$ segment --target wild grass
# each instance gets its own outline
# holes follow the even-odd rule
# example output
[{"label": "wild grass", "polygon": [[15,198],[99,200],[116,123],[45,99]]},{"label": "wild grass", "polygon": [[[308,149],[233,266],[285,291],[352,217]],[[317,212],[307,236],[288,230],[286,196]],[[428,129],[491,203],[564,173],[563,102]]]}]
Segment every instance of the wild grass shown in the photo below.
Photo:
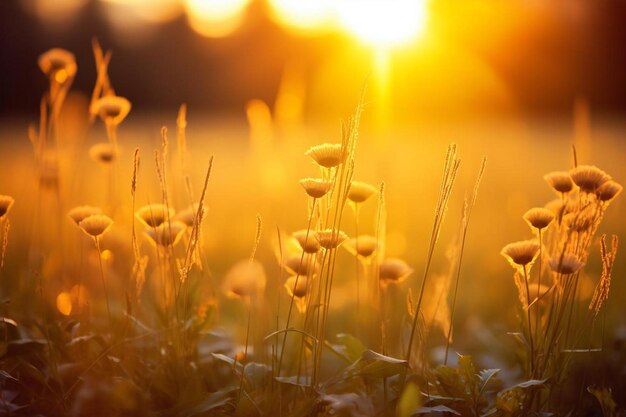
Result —
[{"label": "wild grass", "polygon": [[[133,106],[114,90],[107,71],[112,56],[93,41],[97,78],[86,113],[90,130],[84,141],[94,142],[95,130],[104,126],[107,142],[58,146],[60,116],[78,66],[72,53],[56,49],[42,55],[39,64],[50,84],[41,101],[39,126],[29,128],[37,177],[33,201],[15,201],[11,196],[0,195],[0,229],[2,240],[2,320],[0,324],[0,409],[3,415],[351,416],[476,415],[507,416],[603,413],[613,417],[624,404],[615,403],[610,377],[574,385],[577,401],[571,402],[570,382],[577,357],[606,363],[607,309],[619,238],[596,235],[606,211],[623,187],[597,166],[575,164],[570,170],[548,173],[545,180],[557,199],[521,214],[528,225],[530,238],[504,246],[501,252],[515,270],[510,285],[518,289],[517,328],[507,330],[518,345],[509,350],[522,374],[511,377],[507,369],[477,369],[471,356],[451,353],[466,346],[458,341],[458,300],[465,298],[463,282],[474,279],[463,267],[472,216],[480,207],[480,186],[490,174],[485,157],[480,164],[470,196],[462,199],[460,224],[442,257],[445,220],[458,188],[461,149],[451,143],[444,157],[430,234],[407,234],[408,239],[422,241],[427,251],[399,258],[387,226],[395,214],[386,201],[393,183],[361,181],[358,152],[363,100],[341,127],[337,141],[312,146],[299,155],[311,162],[306,177],[288,179],[301,187],[298,198],[306,210],[292,213],[299,226],[292,232],[279,222],[273,243],[271,229],[257,214],[255,227],[238,226],[233,215],[224,235],[209,236],[210,204],[230,196],[211,194],[214,156],[203,155],[205,175],[195,179],[191,146],[187,142],[187,107],[182,104],[176,118],[176,141],[169,140],[167,127],[161,129],[157,149],[135,148],[131,155],[125,152],[124,121]],[[26,256],[17,256],[9,241],[9,219],[29,204],[34,205]],[[65,154],[91,156],[105,169],[90,176],[64,177]],[[210,262],[228,256],[227,243],[235,240],[248,242],[228,271],[214,275]],[[252,135],[263,144],[267,120],[250,106],[248,112]],[[595,282],[585,272],[599,240],[600,276]],[[96,192],[84,195],[66,183],[84,183]],[[275,252],[274,263],[258,255],[262,250]],[[592,296],[581,293],[591,281],[596,285]],[[263,158],[272,161],[266,149],[257,149]],[[222,244],[205,247],[207,238]],[[65,233],[67,222],[75,229],[73,234]]]}]

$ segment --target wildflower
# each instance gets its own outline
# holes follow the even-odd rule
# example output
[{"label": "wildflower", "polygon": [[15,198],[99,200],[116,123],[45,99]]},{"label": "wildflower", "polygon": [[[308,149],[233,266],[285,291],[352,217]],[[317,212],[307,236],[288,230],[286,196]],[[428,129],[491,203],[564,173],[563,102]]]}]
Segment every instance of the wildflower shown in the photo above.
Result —
[{"label": "wildflower", "polygon": [[524,219],[530,226],[540,230],[545,228],[549,226],[554,219],[555,215],[552,211],[546,208],[532,208],[525,213],[523,217]]},{"label": "wildflower", "polygon": [[255,260],[242,260],[235,264],[226,275],[223,288],[228,296],[232,298],[243,298],[254,297],[262,294],[265,288],[266,282],[266,275],[262,264]]},{"label": "wildflower", "polygon": [[579,232],[583,232],[590,229],[593,225],[596,220],[594,211],[588,206],[582,210],[578,212],[566,214],[563,218],[564,222],[571,231]]},{"label": "wildflower", "polygon": [[[187,225],[187,227],[193,227],[195,221],[196,215],[198,212],[199,205],[196,203],[181,211],[176,214],[173,218],[173,220],[179,221]],[[202,209],[203,213],[205,211],[205,207],[203,205]]]},{"label": "wildflower", "polygon": [[574,183],[580,187],[581,191],[588,193],[594,193],[601,185],[610,180],[610,176],[600,169],[595,166],[585,165],[581,165],[570,170],[570,175]]},{"label": "wildflower", "polygon": [[14,199],[10,196],[6,195],[0,195],[0,219],[4,218],[5,215],[7,215],[14,203]]},{"label": "wildflower", "polygon": [[106,165],[112,162],[115,158],[116,154],[115,149],[113,145],[109,143],[97,143],[92,146],[89,150],[89,154],[91,158],[95,161]]},{"label": "wildflower", "polygon": [[177,221],[172,222],[165,222],[153,227],[148,228],[144,232],[151,242],[159,246],[173,246],[179,242],[186,227],[184,223]]},{"label": "wildflower", "polygon": [[341,164],[344,159],[344,153],[341,144],[333,144],[325,143],[323,144],[314,146],[305,152],[305,155],[309,156],[320,166],[327,168],[335,167]]},{"label": "wildflower", "polygon": [[348,199],[354,203],[361,203],[367,200],[378,191],[377,188],[367,183],[358,181],[352,181],[348,193]]},{"label": "wildflower", "polygon": [[284,260],[284,266],[287,271],[292,274],[305,276],[312,275],[317,269],[319,265],[314,255],[305,253],[304,256],[300,255],[292,256]]},{"label": "wildflower", "polygon": [[550,267],[553,271],[563,275],[567,275],[574,274],[584,266],[584,263],[580,261],[579,257],[577,255],[568,252],[561,255],[552,257],[549,262]]},{"label": "wildflower", "polygon": [[91,206],[87,205],[82,205],[84,206],[79,206],[75,207],[68,212],[68,216],[79,226],[80,222],[91,215],[102,214],[102,210],[98,207]]},{"label": "wildflower", "polygon": [[306,178],[299,181],[307,194],[311,197],[316,198],[320,198],[327,194],[330,190],[332,186],[332,182],[321,179]]},{"label": "wildflower", "polygon": [[94,115],[99,115],[103,122],[108,125],[119,125],[125,118],[131,110],[131,103],[126,98],[119,96],[104,96],[94,102],[89,111]]},{"label": "wildflower", "polygon": [[294,297],[299,312],[302,313],[306,310],[306,303],[305,298],[308,292],[308,278],[305,276],[290,276],[286,281],[284,285],[285,288],[290,297]]},{"label": "wildflower", "polygon": [[508,244],[501,250],[501,254],[506,258],[513,267],[525,266],[532,262],[538,254],[539,248],[539,242],[536,240],[526,240],[524,241],[520,241]]},{"label": "wildflower", "polygon": [[622,192],[623,188],[620,184],[612,180],[604,182],[596,191],[597,199],[603,202],[610,202]]},{"label": "wildflower", "polygon": [[357,238],[350,238],[344,246],[351,254],[360,256],[364,258],[369,258],[376,251],[377,247],[377,240],[374,236],[366,235],[361,235]]},{"label": "wildflower", "polygon": [[301,230],[292,234],[304,252],[309,253],[317,253],[321,247],[319,242],[316,238],[314,232],[305,230]]},{"label": "wildflower", "polygon": [[168,220],[173,218],[175,214],[175,210],[166,206],[163,204],[149,204],[139,209],[135,214],[136,218],[142,222],[145,225],[149,227],[156,227],[160,225]]},{"label": "wildflower", "polygon": [[544,176],[545,181],[556,191],[560,193],[567,193],[571,191],[573,187],[573,183],[571,178],[568,172],[562,171],[554,171],[549,173]]},{"label": "wildflower", "polygon": [[326,249],[334,249],[341,245],[348,237],[343,231],[331,229],[328,229],[316,232],[315,236],[319,243],[321,247],[324,247]]},{"label": "wildflower", "polygon": [[379,266],[379,279],[383,285],[398,284],[404,281],[414,270],[406,264],[403,260],[393,258],[391,259],[387,259],[381,262]]},{"label": "wildflower", "polygon": [[53,48],[39,56],[38,63],[41,71],[50,79],[59,84],[64,84],[67,80],[75,75],[77,70],[77,67],[74,55],[70,52],[64,49],[58,48]]},{"label": "wildflower", "polygon": [[[308,278],[305,276],[295,277],[297,276],[290,276],[286,281],[285,286],[290,296],[292,295],[296,297],[304,297],[307,293],[307,288]],[[296,277],[297,279],[297,287],[296,284]]]},{"label": "wildflower", "polygon": [[87,234],[95,238],[99,237],[103,234],[110,228],[113,223],[112,219],[105,215],[101,214],[93,214],[88,216],[79,222],[79,227]]}]

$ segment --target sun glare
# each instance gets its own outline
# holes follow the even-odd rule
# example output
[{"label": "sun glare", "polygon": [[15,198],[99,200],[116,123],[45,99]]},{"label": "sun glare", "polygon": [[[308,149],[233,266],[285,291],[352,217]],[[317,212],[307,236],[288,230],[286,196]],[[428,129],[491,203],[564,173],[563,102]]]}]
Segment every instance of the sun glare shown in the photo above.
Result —
[{"label": "sun glare", "polygon": [[324,30],[329,27],[333,17],[334,11],[332,0],[319,0],[313,1],[291,0],[269,0],[270,9],[273,18],[279,23],[290,29],[294,29],[298,32],[313,33]]},{"label": "sun glare", "polygon": [[244,13],[249,0],[185,0],[185,4],[189,23],[194,30],[203,36],[212,37],[223,37],[228,35],[237,29],[240,25],[243,19]]},{"label": "sun glare", "polygon": [[418,38],[425,28],[427,13],[426,0],[343,0],[337,3],[337,16],[341,25],[351,33],[364,42],[377,47],[390,47],[406,43]]}]

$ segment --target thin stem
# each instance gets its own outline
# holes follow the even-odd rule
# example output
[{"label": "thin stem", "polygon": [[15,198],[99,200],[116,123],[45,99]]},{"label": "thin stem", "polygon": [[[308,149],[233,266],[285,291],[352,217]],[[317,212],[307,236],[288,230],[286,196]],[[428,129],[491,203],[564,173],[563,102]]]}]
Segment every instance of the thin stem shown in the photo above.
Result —
[{"label": "thin stem", "polygon": [[527,269],[526,265],[523,265],[524,279],[527,295],[527,307],[526,305],[528,324],[528,330],[530,347],[531,371],[531,376],[534,375],[535,368],[534,363],[534,343],[531,322],[531,315],[529,306],[530,300],[530,293],[529,289]]},{"label": "thin stem", "polygon": [[111,322],[112,318],[110,308],[108,292],[106,282],[102,260],[99,239],[98,237],[94,237],[95,246],[97,250],[101,274],[101,278],[104,292],[109,319]]}]

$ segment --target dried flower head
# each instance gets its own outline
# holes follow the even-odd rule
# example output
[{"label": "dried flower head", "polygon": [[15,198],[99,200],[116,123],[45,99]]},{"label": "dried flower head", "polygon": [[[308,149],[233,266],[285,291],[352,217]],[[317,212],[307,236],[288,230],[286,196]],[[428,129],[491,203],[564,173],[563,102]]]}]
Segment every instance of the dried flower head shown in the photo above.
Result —
[{"label": "dried flower head", "polygon": [[246,298],[259,296],[263,293],[266,283],[266,274],[263,266],[259,261],[242,260],[234,265],[225,276],[223,288],[227,295],[232,298]]},{"label": "dried flower head", "polygon": [[168,220],[174,218],[175,214],[175,210],[162,204],[150,204],[140,208],[135,214],[136,218],[145,225],[149,227],[156,227],[162,224]]},{"label": "dried flower head", "polygon": [[327,194],[330,190],[332,186],[332,182],[321,179],[306,178],[299,181],[307,194],[311,197],[316,198],[320,198]]},{"label": "dried flower head", "polygon": [[343,231],[331,229],[327,229],[325,230],[317,231],[315,236],[319,243],[322,248],[328,249],[332,249],[336,248],[342,244],[348,237]]},{"label": "dried flower head", "polygon": [[7,215],[14,203],[14,199],[10,196],[6,195],[0,195],[0,219]]},{"label": "dried flower head", "polygon": [[580,187],[581,191],[588,193],[594,193],[602,184],[611,179],[610,176],[600,169],[595,166],[587,165],[580,165],[570,171],[570,176],[575,184]]},{"label": "dried flower head", "polygon": [[377,241],[376,237],[369,235],[361,235],[357,238],[351,238],[343,245],[351,254],[360,256],[364,258],[368,258],[373,255],[377,248]]},{"label": "dried flower head", "polygon": [[501,250],[501,254],[505,257],[514,268],[527,265],[533,261],[537,255],[539,250],[539,242],[533,239],[531,240],[519,241],[508,244]]},{"label": "dried flower head", "polygon": [[102,214],[92,214],[79,222],[79,227],[87,234],[93,237],[98,237],[105,233],[109,229],[113,223],[113,220],[107,216]]},{"label": "dried flower head", "polygon": [[[200,206],[196,203],[177,213],[173,218],[173,219],[181,222],[185,224],[189,227],[193,227],[199,207]],[[207,209],[203,206],[202,210],[203,212]]]},{"label": "dried flower head", "polygon": [[588,230],[593,226],[597,219],[596,218],[594,210],[589,206],[580,211],[569,213],[563,216],[563,221],[568,228],[572,231],[577,232],[584,232]]},{"label": "dried flower head", "polygon": [[106,165],[111,163],[116,157],[116,152],[114,147],[111,143],[106,142],[102,143],[97,143],[90,147],[89,152],[90,157],[95,161]]},{"label": "dried flower head", "polygon": [[573,183],[571,178],[568,172],[562,171],[554,171],[549,173],[544,176],[544,180],[556,191],[560,193],[567,193],[571,191],[573,187]]},{"label": "dried flower head", "polygon": [[549,226],[554,219],[555,215],[550,209],[544,208],[532,208],[526,212],[523,217],[524,219],[530,226],[540,230],[545,228]]},{"label": "dried flower head", "polygon": [[610,202],[622,192],[623,188],[620,184],[612,180],[609,180],[602,184],[596,191],[597,199],[604,202]]},{"label": "dried flower head", "polygon": [[319,265],[314,254],[306,254],[305,252],[304,256],[300,255],[292,256],[284,260],[284,266],[287,271],[291,274],[303,276],[308,276],[313,274],[318,269]]},{"label": "dried flower head", "polygon": [[[301,298],[307,296],[308,286],[308,278],[305,276],[290,276],[286,281],[284,285],[289,295],[297,298]],[[295,284],[297,279],[297,285]]]},{"label": "dried flower head", "polygon": [[414,270],[404,261],[400,259],[390,258],[392,259],[387,259],[381,262],[379,266],[379,278],[382,285],[398,284],[404,281]]},{"label": "dried flower head", "polygon": [[309,253],[317,253],[321,247],[319,242],[315,236],[315,232],[305,230],[301,230],[293,233],[292,235],[304,252]]},{"label": "dried flower head", "polygon": [[358,181],[352,181],[348,193],[348,199],[354,203],[360,203],[364,202],[370,198],[370,197],[378,192],[377,188],[367,183]]},{"label": "dried flower head", "polygon": [[149,241],[156,245],[165,247],[166,246],[174,246],[179,242],[186,228],[184,223],[177,221],[170,222],[164,222],[155,227],[147,228],[144,232],[149,239]]},{"label": "dried flower head", "polygon": [[104,96],[95,101],[90,108],[90,112],[94,115],[99,115],[103,122],[110,125],[119,125],[127,116],[131,109],[131,105],[130,101],[123,97],[110,95],[112,96]]},{"label": "dried flower head", "polygon": [[74,55],[70,52],[64,49],[58,48],[53,48],[42,54],[38,59],[38,63],[41,70],[49,79],[53,80],[59,84],[64,84],[65,82],[76,74],[77,67]]},{"label": "dried flower head", "polygon": [[68,212],[68,216],[78,225],[84,219],[92,215],[99,214],[103,213],[101,208],[87,205],[84,205],[75,207]]},{"label": "dried flower head", "polygon": [[561,255],[554,256],[550,258],[549,265],[553,271],[563,275],[568,275],[573,274],[580,270],[584,265],[577,255],[568,252]]},{"label": "dried flower head", "polygon": [[341,164],[344,159],[344,153],[341,144],[335,144],[325,143],[323,144],[314,146],[305,152],[305,155],[309,156],[320,166],[327,168],[335,167]]}]

